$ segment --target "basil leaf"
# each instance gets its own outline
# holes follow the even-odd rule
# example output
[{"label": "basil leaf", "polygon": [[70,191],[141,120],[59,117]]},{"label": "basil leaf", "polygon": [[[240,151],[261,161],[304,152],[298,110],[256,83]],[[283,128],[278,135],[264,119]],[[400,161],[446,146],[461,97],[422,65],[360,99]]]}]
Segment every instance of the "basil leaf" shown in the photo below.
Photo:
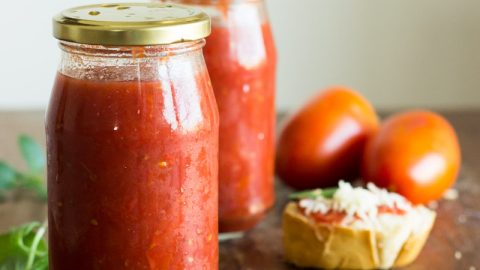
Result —
[{"label": "basil leaf", "polygon": [[17,185],[20,189],[21,188],[35,192],[40,199],[46,199],[47,197],[47,192],[46,185],[43,178],[41,176],[37,175],[26,175],[18,172]]},{"label": "basil leaf", "polygon": [[21,135],[18,139],[18,143],[23,157],[25,160],[30,171],[35,172],[43,172],[45,167],[46,161],[45,154],[43,150],[39,144],[30,137],[25,135]]},{"label": "basil leaf", "polygon": [[336,192],[337,192],[338,188],[334,187],[336,188],[331,188],[323,189],[322,192],[322,196],[328,199],[334,198],[333,197]]},{"label": "basil leaf", "polygon": [[321,196],[328,199],[334,198],[333,197],[338,188],[334,188],[319,189],[309,190],[303,191],[290,194],[289,197],[290,200],[313,199],[314,199]]},{"label": "basil leaf", "polygon": [[314,190],[309,190],[297,192],[290,194],[288,198],[291,200],[297,200],[310,198],[313,199],[321,195],[321,189],[316,189]]},{"label": "basil leaf", "polygon": [[48,270],[48,259],[47,246],[44,237],[46,230],[46,225],[41,225],[35,222],[14,229],[7,233],[0,235],[0,270],[11,270],[15,269],[30,270]]},{"label": "basil leaf", "polygon": [[4,162],[0,162],[0,190],[4,189],[4,190],[13,188],[15,185],[16,180],[16,176],[17,174],[15,170],[5,163]]},{"label": "basil leaf", "polygon": [[38,144],[31,138],[25,135],[18,136],[18,143],[21,153],[27,164],[28,170],[24,172],[16,170],[4,162],[0,161],[0,200],[4,200],[5,191],[16,189],[24,189],[32,191],[36,193],[40,199],[46,199],[47,195],[46,187],[44,179],[45,167],[46,161],[44,152],[39,144]]}]

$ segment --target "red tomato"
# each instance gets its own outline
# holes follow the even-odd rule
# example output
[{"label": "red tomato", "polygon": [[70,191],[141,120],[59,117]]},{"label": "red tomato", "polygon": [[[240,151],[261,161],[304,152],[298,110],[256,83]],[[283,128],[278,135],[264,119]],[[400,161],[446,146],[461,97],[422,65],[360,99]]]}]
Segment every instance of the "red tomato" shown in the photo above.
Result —
[{"label": "red tomato", "polygon": [[335,87],[323,91],[308,104],[290,118],[280,135],[278,143],[276,161],[276,170],[279,177],[288,185],[297,189],[302,189],[335,186],[340,179],[348,180],[359,176],[360,166],[360,160],[367,138],[373,134],[378,128],[378,118],[372,106],[361,96],[353,90],[340,87]]},{"label": "red tomato", "polygon": [[426,111],[411,111],[393,115],[384,122],[377,134],[370,139],[365,150],[362,165],[362,176],[365,181],[371,181],[380,187],[384,187],[401,194],[416,204],[429,202],[440,198],[447,189],[454,183],[458,173],[461,159],[458,139],[452,126],[442,117],[432,112]]}]

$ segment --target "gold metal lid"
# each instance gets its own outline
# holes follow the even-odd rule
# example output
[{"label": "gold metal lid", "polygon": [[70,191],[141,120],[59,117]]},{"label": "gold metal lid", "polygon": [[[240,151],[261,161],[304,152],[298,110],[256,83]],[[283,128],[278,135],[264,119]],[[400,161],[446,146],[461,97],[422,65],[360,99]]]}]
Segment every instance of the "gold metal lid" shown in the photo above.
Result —
[{"label": "gold metal lid", "polygon": [[207,37],[210,33],[210,20],[207,14],[197,9],[185,6],[173,4],[149,3],[120,3],[116,4],[102,4],[77,7],[65,10],[53,18],[53,27],[54,37],[61,40],[84,44],[101,45],[157,45],[196,40]]}]

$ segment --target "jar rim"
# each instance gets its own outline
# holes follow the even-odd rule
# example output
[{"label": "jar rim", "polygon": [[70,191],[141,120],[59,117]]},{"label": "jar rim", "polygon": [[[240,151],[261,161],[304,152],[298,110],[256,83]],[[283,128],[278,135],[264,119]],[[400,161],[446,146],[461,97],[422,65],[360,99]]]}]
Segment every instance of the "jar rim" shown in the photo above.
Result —
[{"label": "jar rim", "polygon": [[198,39],[200,40],[188,41],[181,43],[135,46],[119,45],[113,46],[111,45],[107,46],[103,45],[83,44],[66,41],[59,41],[59,47],[65,52],[79,55],[103,57],[104,58],[148,58],[165,57],[182,54],[188,52],[198,50],[204,47],[205,43],[205,39]]}]

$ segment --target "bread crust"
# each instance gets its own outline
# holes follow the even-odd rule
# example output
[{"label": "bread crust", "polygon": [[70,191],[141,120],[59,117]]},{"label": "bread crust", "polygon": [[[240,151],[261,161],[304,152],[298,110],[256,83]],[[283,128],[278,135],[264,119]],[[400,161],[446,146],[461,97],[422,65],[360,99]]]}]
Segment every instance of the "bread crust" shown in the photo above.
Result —
[{"label": "bread crust", "polygon": [[299,209],[297,203],[291,202],[285,208],[283,216],[283,230],[284,234],[283,239],[285,255],[286,260],[300,267],[312,267],[328,269],[371,269],[397,267],[406,265],[412,262],[418,255],[427,239],[434,222],[435,216],[434,212],[429,211],[431,215],[425,219],[429,222],[423,231],[414,233],[412,232],[401,248],[396,257],[395,264],[386,267],[381,255],[382,249],[381,244],[385,235],[379,232],[372,230],[354,229],[347,227],[332,224],[318,223],[310,217],[304,215]]}]

